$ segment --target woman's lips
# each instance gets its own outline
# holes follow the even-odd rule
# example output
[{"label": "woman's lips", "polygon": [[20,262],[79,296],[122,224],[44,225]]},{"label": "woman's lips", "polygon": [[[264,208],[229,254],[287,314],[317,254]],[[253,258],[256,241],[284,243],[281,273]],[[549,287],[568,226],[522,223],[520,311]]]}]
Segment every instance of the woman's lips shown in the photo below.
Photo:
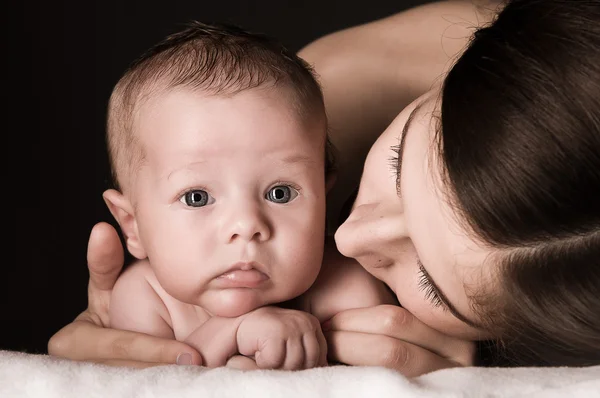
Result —
[{"label": "woman's lips", "polygon": [[219,287],[226,288],[256,288],[269,279],[267,275],[255,269],[244,270],[240,269],[236,269],[220,275],[216,279]]}]

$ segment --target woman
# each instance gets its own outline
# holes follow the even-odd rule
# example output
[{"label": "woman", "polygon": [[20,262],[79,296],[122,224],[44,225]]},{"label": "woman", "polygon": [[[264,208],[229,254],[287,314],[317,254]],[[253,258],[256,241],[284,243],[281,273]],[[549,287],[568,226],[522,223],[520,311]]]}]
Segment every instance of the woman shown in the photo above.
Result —
[{"label": "woman", "polygon": [[[590,365],[600,363],[600,301],[597,296],[600,274],[600,162],[600,1],[519,0],[508,3],[489,26],[479,29],[452,66],[447,55],[459,52],[465,41],[457,40],[453,49],[439,38],[458,37],[483,16],[470,3],[442,2],[416,8],[381,21],[336,33],[313,43],[300,54],[314,64],[321,77],[332,126],[333,142],[340,150],[341,172],[337,186],[348,187],[352,182],[367,146],[376,138],[366,159],[358,191],[347,220],[336,230],[336,243],[342,254],[352,257],[394,291],[403,307],[384,306],[341,312],[326,325],[331,359],[353,365],[384,365],[413,376],[444,367],[473,364],[471,340],[500,341],[512,365]],[[141,365],[175,362],[179,353],[190,353],[185,362],[199,363],[198,354],[183,344],[104,328],[110,290],[122,264],[122,249],[113,230],[101,223],[91,234],[88,260],[91,274],[88,310],[54,336],[49,345],[49,353],[72,358]],[[418,95],[377,138],[375,132],[383,129],[398,107]],[[339,192],[330,204],[334,216],[348,191]],[[469,26],[453,24],[457,20],[470,21]],[[432,84],[443,73],[441,84]],[[400,44],[406,36],[411,44]]]}]

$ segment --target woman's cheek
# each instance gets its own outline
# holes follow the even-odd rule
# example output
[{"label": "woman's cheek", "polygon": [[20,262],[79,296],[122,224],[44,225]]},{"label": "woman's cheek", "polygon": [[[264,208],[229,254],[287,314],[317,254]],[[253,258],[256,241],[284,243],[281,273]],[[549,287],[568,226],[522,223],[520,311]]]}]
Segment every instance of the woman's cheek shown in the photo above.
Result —
[{"label": "woman's cheek", "polygon": [[404,308],[423,323],[434,329],[444,332],[448,322],[447,316],[451,314],[446,314],[444,310],[440,307],[434,307],[426,298],[423,292],[417,288],[414,286],[406,286],[402,287],[397,290],[397,297],[402,307]]},{"label": "woman's cheek", "polygon": [[403,307],[420,321],[431,328],[450,336],[470,340],[474,340],[471,328],[464,324],[453,316],[450,312],[441,307],[434,307],[432,303],[429,303],[424,296],[421,300],[417,299],[407,301],[407,305]]}]

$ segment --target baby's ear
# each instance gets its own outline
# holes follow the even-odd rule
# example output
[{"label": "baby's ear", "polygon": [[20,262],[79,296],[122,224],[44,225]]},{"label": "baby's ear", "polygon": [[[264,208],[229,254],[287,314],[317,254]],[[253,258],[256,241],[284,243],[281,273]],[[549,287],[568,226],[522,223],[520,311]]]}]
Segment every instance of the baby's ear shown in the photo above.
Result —
[{"label": "baby's ear", "polygon": [[139,259],[145,259],[147,255],[143,245],[139,238],[138,228],[131,202],[121,193],[114,189],[110,189],[103,192],[103,197],[106,204],[115,219],[118,223],[125,238],[127,249],[133,256]]}]

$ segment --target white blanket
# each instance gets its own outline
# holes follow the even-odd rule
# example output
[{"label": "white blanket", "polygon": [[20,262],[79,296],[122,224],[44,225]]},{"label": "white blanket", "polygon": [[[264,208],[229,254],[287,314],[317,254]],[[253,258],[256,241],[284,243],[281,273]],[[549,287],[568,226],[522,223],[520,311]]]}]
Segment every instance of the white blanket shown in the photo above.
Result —
[{"label": "white blanket", "polygon": [[585,368],[521,368],[505,369],[483,368],[460,368],[440,370],[414,379],[408,379],[393,371],[376,367],[354,367],[338,366],[300,371],[242,371],[223,368],[209,369],[193,366],[163,366],[140,370],[69,361],[46,356],[7,351],[0,351],[0,398],[41,397],[79,398],[96,397],[173,397],[177,398],[194,397],[238,398],[243,397],[338,397],[342,398],[363,397],[528,397],[587,398],[600,397],[600,366]]}]

